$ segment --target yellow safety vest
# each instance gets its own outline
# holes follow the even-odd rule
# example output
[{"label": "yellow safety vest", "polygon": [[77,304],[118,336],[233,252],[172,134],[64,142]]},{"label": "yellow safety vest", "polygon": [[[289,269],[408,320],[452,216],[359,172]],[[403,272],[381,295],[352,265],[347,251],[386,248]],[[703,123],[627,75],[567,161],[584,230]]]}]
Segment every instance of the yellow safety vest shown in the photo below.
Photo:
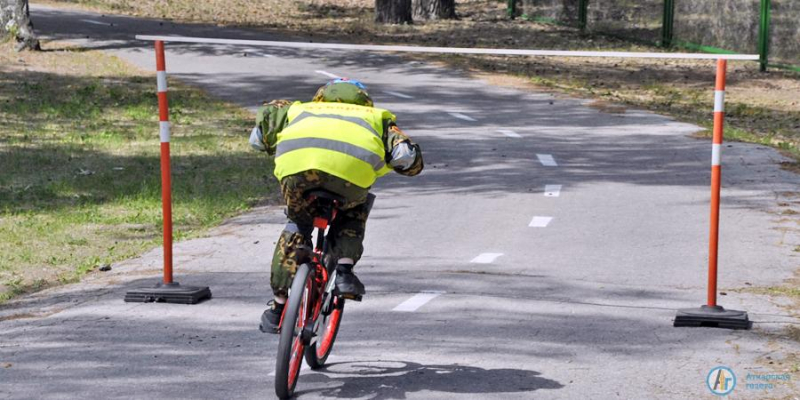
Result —
[{"label": "yellow safety vest", "polygon": [[280,180],[287,176],[314,169],[320,170],[343,179],[363,188],[371,187],[377,178],[391,171],[385,161],[385,148],[383,140],[383,119],[395,120],[395,116],[386,110],[344,103],[315,102],[307,103],[296,102],[288,109],[288,124],[277,136],[277,147],[275,157],[275,176]]}]

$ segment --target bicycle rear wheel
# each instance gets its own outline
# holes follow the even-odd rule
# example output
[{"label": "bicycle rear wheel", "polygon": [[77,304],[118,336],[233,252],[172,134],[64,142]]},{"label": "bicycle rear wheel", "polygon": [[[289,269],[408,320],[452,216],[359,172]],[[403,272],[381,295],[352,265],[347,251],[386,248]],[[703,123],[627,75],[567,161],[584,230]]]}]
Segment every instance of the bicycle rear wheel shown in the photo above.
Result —
[{"label": "bicycle rear wheel", "polygon": [[305,353],[305,359],[310,368],[314,370],[322,368],[331,352],[333,347],[334,342],[337,336],[343,312],[345,300],[337,296],[333,298],[330,312],[325,316],[322,312],[319,317],[319,326],[317,334],[318,340],[306,348]]},{"label": "bicycle rear wheel", "polygon": [[283,400],[292,396],[299,376],[305,346],[302,335],[306,322],[306,318],[309,312],[313,276],[311,266],[306,263],[298,267],[291,288],[281,326],[280,340],[278,348],[278,354],[276,362],[275,385],[276,395]]}]

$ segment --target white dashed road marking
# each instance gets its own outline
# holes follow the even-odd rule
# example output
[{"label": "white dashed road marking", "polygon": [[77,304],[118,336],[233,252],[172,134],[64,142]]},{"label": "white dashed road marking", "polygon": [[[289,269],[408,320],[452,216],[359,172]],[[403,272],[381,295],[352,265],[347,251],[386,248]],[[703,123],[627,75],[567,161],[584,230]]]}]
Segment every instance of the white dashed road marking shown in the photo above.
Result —
[{"label": "white dashed road marking", "polygon": [[470,261],[471,263],[488,264],[493,262],[499,257],[503,255],[503,253],[481,253],[481,254],[474,258]]},{"label": "white dashed road marking", "polygon": [[403,312],[413,312],[415,311],[433,299],[444,293],[440,291],[431,291],[427,292],[422,292],[413,296],[404,302],[395,307],[392,311]]},{"label": "white dashed road marking", "polygon": [[555,160],[552,155],[548,154],[537,154],[537,157],[540,162],[543,166],[557,166],[557,164]]},{"label": "white dashed road marking", "polygon": [[529,225],[529,227],[547,227],[550,222],[552,221],[553,217],[543,216],[534,216]]},{"label": "white dashed road marking", "polygon": [[449,112],[447,113],[456,118],[472,122],[476,122],[477,120],[467,115],[461,113],[453,112]]},{"label": "white dashed road marking", "polygon": [[331,78],[340,78],[339,76],[323,70],[316,70],[315,72],[319,74],[324,75]]},{"label": "white dashed road marking", "polygon": [[513,138],[521,138],[522,136],[515,132],[511,130],[500,130],[496,131],[506,136]]},{"label": "white dashed road marking", "polygon": [[406,99],[413,99],[413,96],[412,96],[398,92],[390,91],[384,91],[384,93],[394,96]]},{"label": "white dashed road marking", "polygon": [[103,22],[93,20],[85,19],[80,20],[83,22],[84,22],[97,25],[109,26],[112,24]]},{"label": "white dashed road marking", "polygon": [[545,188],[544,196],[549,197],[559,197],[562,186],[563,185],[546,185]]}]

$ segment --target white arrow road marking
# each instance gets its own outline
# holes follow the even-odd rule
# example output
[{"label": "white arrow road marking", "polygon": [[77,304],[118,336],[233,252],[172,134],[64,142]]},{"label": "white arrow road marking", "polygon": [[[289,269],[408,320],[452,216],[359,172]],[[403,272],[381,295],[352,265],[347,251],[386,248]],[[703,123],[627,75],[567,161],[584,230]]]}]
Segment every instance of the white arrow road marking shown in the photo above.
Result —
[{"label": "white arrow road marking", "polygon": [[550,222],[552,221],[553,217],[545,216],[534,216],[531,221],[529,225],[529,227],[547,227]]},{"label": "white arrow road marking", "polygon": [[488,264],[492,263],[493,262],[499,257],[503,255],[503,253],[481,253],[481,254],[474,258],[470,261],[471,263]]},{"label": "white arrow road marking", "polygon": [[339,76],[323,70],[316,70],[315,72],[319,74],[324,75],[328,77],[336,79],[341,77]]},{"label": "white arrow road marking", "polygon": [[398,92],[392,91],[384,91],[384,93],[394,96],[406,99],[413,99],[413,96],[412,96]]},{"label": "white arrow road marking", "polygon": [[544,196],[549,197],[559,197],[562,186],[563,185],[546,185],[545,188]]},{"label": "white arrow road marking", "polygon": [[513,138],[522,138],[522,136],[515,132],[511,130],[498,130],[496,131],[506,136]]},{"label": "white arrow road marking", "polygon": [[557,164],[555,160],[552,155],[548,154],[537,154],[537,157],[540,162],[543,166],[557,166]]},{"label": "white arrow road marking", "polygon": [[430,291],[426,292],[422,292],[413,296],[407,300],[395,307],[392,311],[403,312],[413,312],[415,311],[433,299],[444,293],[440,291]]},{"label": "white arrow road marking", "polygon": [[461,113],[453,112],[449,112],[447,113],[456,118],[472,122],[476,122],[477,120],[467,115]]}]

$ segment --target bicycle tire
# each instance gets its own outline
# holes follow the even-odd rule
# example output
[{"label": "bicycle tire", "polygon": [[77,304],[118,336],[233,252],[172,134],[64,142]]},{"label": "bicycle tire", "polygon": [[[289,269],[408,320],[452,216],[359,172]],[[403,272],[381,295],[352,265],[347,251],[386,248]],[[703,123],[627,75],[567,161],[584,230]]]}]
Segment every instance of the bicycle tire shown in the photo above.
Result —
[{"label": "bicycle tire", "polygon": [[305,314],[301,315],[302,310],[306,308],[311,292],[313,276],[311,272],[312,268],[309,264],[305,263],[298,267],[292,284],[283,319],[276,363],[275,384],[276,395],[281,399],[288,399],[293,395],[297,382],[303,359],[304,345],[300,335],[305,323]]},{"label": "bicycle tire", "polygon": [[342,297],[335,297],[334,300],[333,310],[326,316],[321,314],[319,318],[324,318],[319,328],[322,328],[322,334],[319,335],[319,339],[305,349],[305,359],[310,368],[314,370],[323,368],[327,359],[331,352],[341,324],[340,323],[342,318],[345,301]]}]

